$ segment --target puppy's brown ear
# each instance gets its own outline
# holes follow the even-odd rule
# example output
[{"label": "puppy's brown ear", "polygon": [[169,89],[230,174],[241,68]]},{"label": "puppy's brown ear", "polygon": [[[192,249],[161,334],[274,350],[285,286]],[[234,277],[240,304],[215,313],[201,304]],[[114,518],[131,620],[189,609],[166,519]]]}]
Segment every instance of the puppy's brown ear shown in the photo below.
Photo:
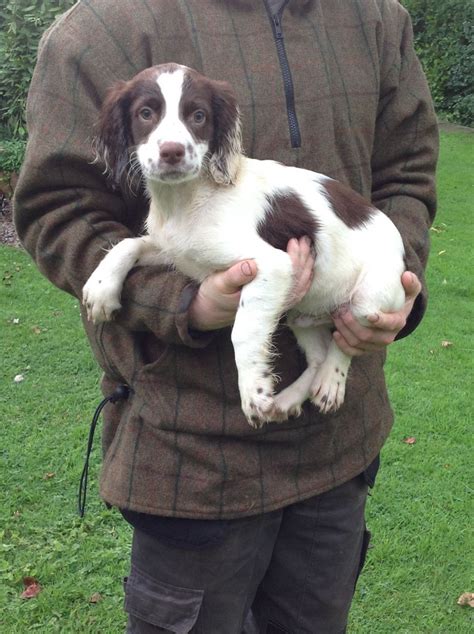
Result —
[{"label": "puppy's brown ear", "polygon": [[100,112],[98,131],[98,135],[95,141],[98,157],[105,165],[106,171],[115,184],[119,184],[129,162],[129,149],[132,143],[131,131],[128,116],[128,108],[130,104],[129,89],[129,82],[119,81],[112,86],[108,91]]},{"label": "puppy's brown ear", "polygon": [[236,97],[230,85],[226,82],[213,82],[213,88],[212,103],[214,132],[210,150],[211,154],[208,167],[211,176],[218,184],[232,184],[236,179],[242,152],[242,145],[240,116]]}]

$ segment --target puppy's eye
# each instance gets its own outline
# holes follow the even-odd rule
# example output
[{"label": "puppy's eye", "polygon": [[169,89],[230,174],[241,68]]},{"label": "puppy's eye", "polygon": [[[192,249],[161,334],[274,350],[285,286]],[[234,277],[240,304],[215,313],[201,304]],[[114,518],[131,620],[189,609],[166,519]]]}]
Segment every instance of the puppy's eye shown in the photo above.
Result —
[{"label": "puppy's eye", "polygon": [[194,123],[199,124],[203,124],[206,120],[206,113],[202,110],[196,110],[193,114],[192,116]]},{"label": "puppy's eye", "polygon": [[150,108],[146,107],[140,109],[139,114],[140,118],[146,121],[150,120],[153,116],[153,112]]}]

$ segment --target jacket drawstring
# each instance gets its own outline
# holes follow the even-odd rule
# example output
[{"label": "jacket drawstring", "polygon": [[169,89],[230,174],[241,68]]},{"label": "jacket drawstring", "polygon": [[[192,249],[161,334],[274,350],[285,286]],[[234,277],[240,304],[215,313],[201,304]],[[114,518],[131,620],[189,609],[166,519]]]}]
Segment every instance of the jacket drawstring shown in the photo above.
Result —
[{"label": "jacket drawstring", "polygon": [[78,497],[78,511],[80,518],[84,517],[86,501],[88,479],[89,461],[93,445],[94,435],[100,414],[105,406],[108,402],[115,403],[119,401],[128,399],[131,389],[126,385],[119,385],[112,394],[103,399],[94,413],[90,428],[85,461],[80,481]]}]

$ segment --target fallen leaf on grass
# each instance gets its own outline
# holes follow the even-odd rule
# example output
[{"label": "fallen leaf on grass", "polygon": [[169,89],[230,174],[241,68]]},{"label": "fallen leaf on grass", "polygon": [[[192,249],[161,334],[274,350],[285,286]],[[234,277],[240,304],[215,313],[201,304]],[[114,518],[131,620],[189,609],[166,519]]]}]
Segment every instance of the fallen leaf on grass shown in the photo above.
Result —
[{"label": "fallen leaf on grass", "polygon": [[56,473],[52,472],[47,472],[49,473],[45,473],[43,477],[44,480],[48,480],[51,479],[55,477]]},{"label": "fallen leaf on grass", "polygon": [[443,340],[441,343],[441,347],[446,348],[448,348],[452,346],[453,344],[452,342],[447,340]]},{"label": "fallen leaf on grass", "polygon": [[441,223],[437,225],[434,225],[429,229],[435,233],[442,233],[447,229],[447,225],[445,223]]},{"label": "fallen leaf on grass", "polygon": [[38,326],[33,326],[31,329],[34,334],[41,334],[42,331],[40,327]]},{"label": "fallen leaf on grass", "polygon": [[94,604],[98,603],[103,600],[103,598],[101,594],[97,592],[92,594],[89,600],[89,602]]},{"label": "fallen leaf on grass", "polygon": [[414,437],[407,437],[403,439],[403,441],[405,444],[412,445],[416,443],[416,438]]},{"label": "fallen leaf on grass", "polygon": [[468,606],[474,608],[474,593],[470,592],[466,592],[461,595],[457,600],[457,604],[463,606]]},{"label": "fallen leaf on grass", "polygon": [[34,598],[40,593],[42,589],[37,579],[30,577],[24,577],[23,582],[25,589],[21,594],[19,598],[25,599],[29,599]]}]

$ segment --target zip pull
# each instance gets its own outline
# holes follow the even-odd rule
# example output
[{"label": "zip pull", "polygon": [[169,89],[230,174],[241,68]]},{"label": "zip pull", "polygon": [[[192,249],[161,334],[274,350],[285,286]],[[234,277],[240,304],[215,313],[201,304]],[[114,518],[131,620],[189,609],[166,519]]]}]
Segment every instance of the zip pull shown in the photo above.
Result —
[{"label": "zip pull", "polygon": [[281,24],[280,16],[277,14],[272,16],[272,19],[274,24],[275,30],[275,34],[277,39],[283,39],[283,34]]}]

